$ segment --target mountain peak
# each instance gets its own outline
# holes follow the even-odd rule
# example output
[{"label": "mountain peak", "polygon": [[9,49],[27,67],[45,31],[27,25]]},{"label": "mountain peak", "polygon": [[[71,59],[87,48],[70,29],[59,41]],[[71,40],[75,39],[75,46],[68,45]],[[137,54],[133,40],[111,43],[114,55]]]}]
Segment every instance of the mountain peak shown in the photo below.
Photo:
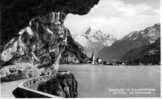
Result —
[{"label": "mountain peak", "polygon": [[115,42],[113,41],[116,41],[116,37],[115,39],[112,35],[102,32],[102,30],[97,29],[90,27],[88,27],[86,31],[83,34],[76,37],[76,41],[78,41],[83,47],[84,45],[86,52],[87,50],[89,54],[89,51],[92,52],[94,51],[97,52],[103,48],[104,47],[113,45],[111,44]]},{"label": "mountain peak", "polygon": [[83,35],[80,35],[84,37],[89,41],[92,42],[100,43],[102,45],[103,44],[105,46],[109,46],[117,39],[112,36],[112,35],[102,32],[102,30],[98,30],[94,28],[90,27],[89,27]]}]

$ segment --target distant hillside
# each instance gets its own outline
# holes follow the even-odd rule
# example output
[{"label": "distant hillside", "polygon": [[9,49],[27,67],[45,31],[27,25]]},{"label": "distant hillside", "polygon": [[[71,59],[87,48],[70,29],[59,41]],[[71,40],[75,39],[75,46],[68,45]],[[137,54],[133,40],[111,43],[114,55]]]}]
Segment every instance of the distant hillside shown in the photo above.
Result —
[{"label": "distant hillside", "polygon": [[145,46],[133,49],[128,52],[123,56],[121,60],[127,62],[129,64],[141,64],[139,63],[146,64],[160,64],[160,39],[157,39],[155,43]]},{"label": "distant hillside", "polygon": [[122,39],[118,40],[111,45],[113,46],[106,47],[99,51],[101,52],[97,53],[99,54],[99,57],[103,57],[106,61],[113,61],[120,60],[123,56],[124,55],[129,51],[132,49],[148,45],[154,43],[159,37],[160,39],[160,24],[156,24],[152,26],[151,26],[139,31],[136,31],[132,32],[124,37]]}]

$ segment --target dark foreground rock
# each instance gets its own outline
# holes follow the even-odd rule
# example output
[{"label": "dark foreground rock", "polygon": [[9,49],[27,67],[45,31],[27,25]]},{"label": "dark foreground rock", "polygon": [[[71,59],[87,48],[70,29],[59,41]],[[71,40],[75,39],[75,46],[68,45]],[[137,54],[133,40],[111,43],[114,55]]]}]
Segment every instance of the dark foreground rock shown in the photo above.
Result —
[{"label": "dark foreground rock", "polygon": [[[78,96],[77,86],[77,82],[73,74],[69,72],[60,72],[55,76],[48,76],[40,77],[36,79],[34,79],[24,82],[22,86],[20,86],[13,91],[14,96],[18,98],[26,97],[30,97],[34,98],[34,97],[38,98],[43,97],[41,98],[46,97],[51,97],[56,96],[69,98],[73,98]],[[33,90],[34,88],[34,92]]]}]

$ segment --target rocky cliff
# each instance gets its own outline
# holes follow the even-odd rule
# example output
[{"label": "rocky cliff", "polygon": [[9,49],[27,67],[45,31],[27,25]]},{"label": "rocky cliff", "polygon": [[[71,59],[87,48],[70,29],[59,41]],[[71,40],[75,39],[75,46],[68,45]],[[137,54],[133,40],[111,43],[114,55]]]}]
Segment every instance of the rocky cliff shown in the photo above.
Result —
[{"label": "rocky cliff", "polygon": [[32,63],[48,65],[52,64],[57,61],[57,59],[62,53],[62,58],[64,58],[63,55],[63,53],[70,52],[74,54],[81,63],[86,62],[87,58],[87,57],[83,52],[80,45],[74,41],[71,35],[69,30],[63,25],[64,19],[66,15],[65,13],[61,12],[52,12],[52,13],[45,15],[47,16],[33,18],[29,23],[30,24],[26,27],[20,30],[17,36],[12,38],[5,46],[2,53],[1,54],[1,59],[4,63],[4,65],[11,64],[13,64],[23,62],[28,62]]},{"label": "rocky cliff", "polygon": [[96,4],[97,4],[99,0],[0,0],[1,11],[0,16],[1,14],[1,32],[0,45],[6,44],[13,36],[16,36],[19,30],[27,26],[29,22],[32,18],[47,15],[48,13],[55,12],[62,12],[66,14],[70,13],[75,14],[83,15],[88,13],[91,8]]},{"label": "rocky cliff", "polygon": [[[99,0],[64,0],[29,0],[2,0],[0,1],[1,7],[1,28],[0,45],[1,59],[2,61],[0,62],[2,65],[2,62],[12,63],[16,61],[33,61],[37,63],[37,62],[42,64],[43,63],[48,64],[52,62],[48,60],[56,61],[56,57],[60,57],[66,45],[65,42],[68,38],[69,41],[66,42],[68,46],[66,49],[70,49],[70,51],[74,52],[81,62],[85,62],[83,60],[86,56],[81,51],[77,51],[79,47],[75,47],[78,46],[80,46],[72,40],[71,41],[72,37],[68,36],[66,36],[70,34],[69,30],[65,27],[63,23],[65,18],[68,13],[83,15],[88,13],[91,8],[96,4],[97,4]],[[70,45],[74,45],[76,46],[74,47]]]}]

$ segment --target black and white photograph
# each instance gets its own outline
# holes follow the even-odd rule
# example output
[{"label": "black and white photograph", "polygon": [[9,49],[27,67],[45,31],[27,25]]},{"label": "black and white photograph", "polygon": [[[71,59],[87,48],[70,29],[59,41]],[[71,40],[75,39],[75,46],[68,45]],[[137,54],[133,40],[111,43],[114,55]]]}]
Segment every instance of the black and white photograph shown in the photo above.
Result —
[{"label": "black and white photograph", "polygon": [[161,98],[161,31],[160,10],[162,6],[161,0],[0,0],[0,98],[79,98]]}]

